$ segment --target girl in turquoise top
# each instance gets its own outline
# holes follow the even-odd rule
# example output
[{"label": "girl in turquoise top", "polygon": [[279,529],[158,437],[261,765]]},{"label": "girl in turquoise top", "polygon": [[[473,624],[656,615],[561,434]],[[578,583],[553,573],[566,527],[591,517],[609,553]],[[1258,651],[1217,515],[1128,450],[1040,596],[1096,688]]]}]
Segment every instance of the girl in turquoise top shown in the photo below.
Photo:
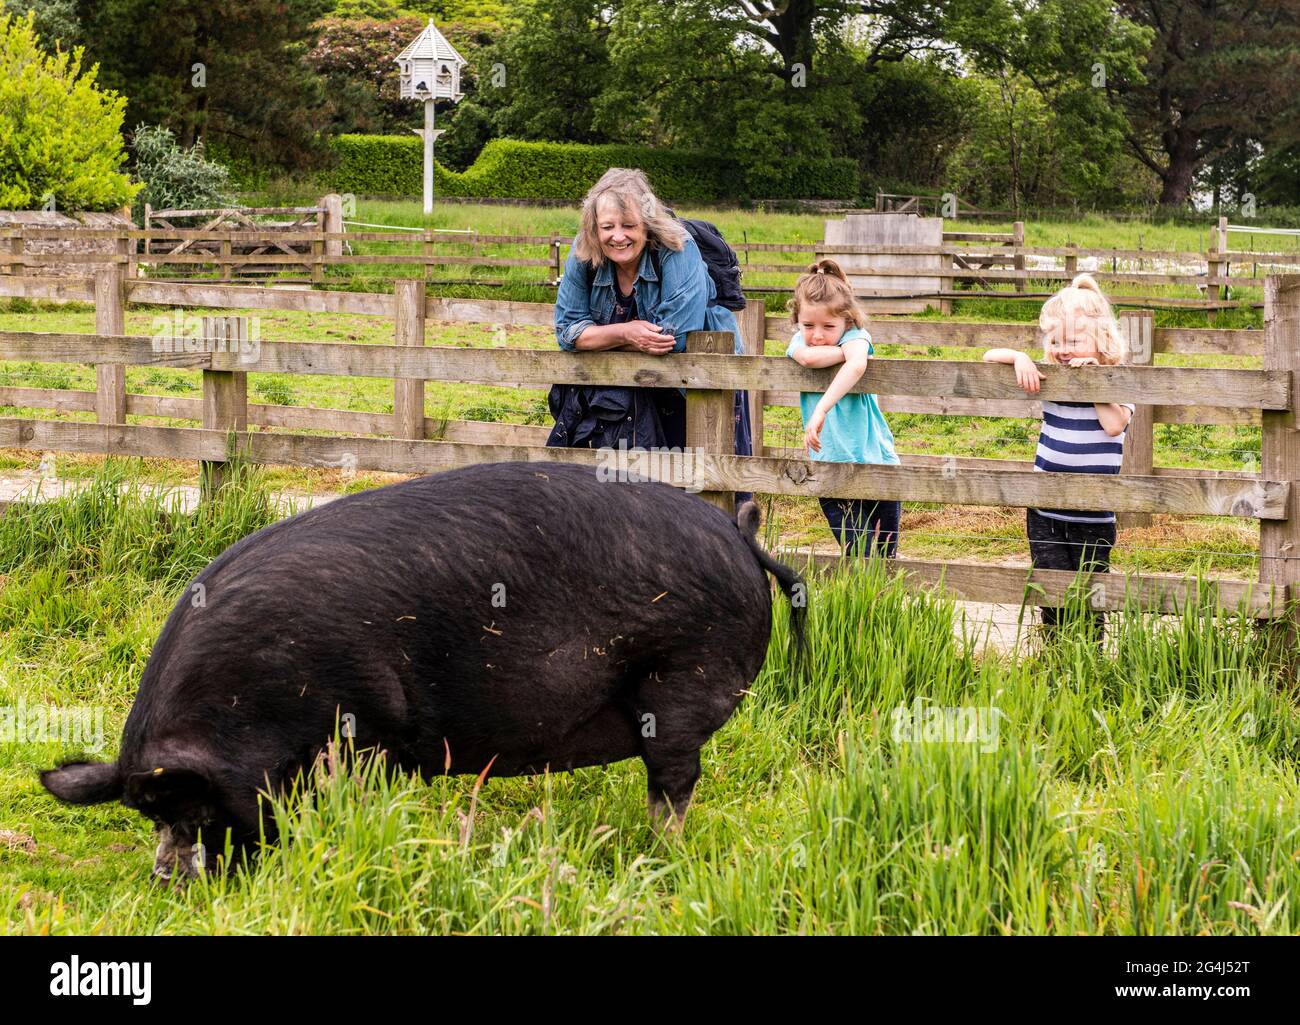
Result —
[{"label": "girl in turquoise top", "polygon": [[[798,280],[789,307],[797,330],[785,354],[804,367],[819,368],[842,365],[826,393],[801,392],[800,404],[805,426],[805,444],[814,460],[898,466],[893,436],[873,394],[849,392],[861,379],[874,348],[866,328],[866,317],[844,272],[834,260],[824,259],[812,265]],[[827,498],[818,499],[832,531],[847,555],[863,554],[863,542],[871,536],[873,552],[889,558],[896,556],[901,506],[899,501]]]}]

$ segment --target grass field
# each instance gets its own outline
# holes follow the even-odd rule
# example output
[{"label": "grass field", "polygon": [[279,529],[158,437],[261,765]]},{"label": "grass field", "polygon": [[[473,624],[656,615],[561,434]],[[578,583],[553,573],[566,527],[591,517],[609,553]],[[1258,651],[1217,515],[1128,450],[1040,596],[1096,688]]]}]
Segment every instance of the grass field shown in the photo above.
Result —
[{"label": "grass field", "polygon": [[[735,716],[711,741],[684,838],[660,839],[646,822],[644,772],[638,761],[550,777],[502,780],[385,778],[374,762],[322,764],[314,802],[271,806],[287,840],[248,870],[204,879],[183,893],[148,885],[154,842],[146,820],[116,804],[79,810],[59,805],[38,786],[36,771],[78,753],[66,744],[23,741],[0,743],[0,897],[5,931],[36,933],[1219,933],[1286,934],[1300,929],[1300,824],[1296,817],[1300,731],[1289,676],[1266,635],[1240,620],[1201,609],[1158,625],[1134,610],[1112,615],[1104,653],[1076,632],[1061,646],[1018,657],[971,653],[954,606],[940,595],[909,595],[870,566],[811,586],[812,674],[802,683],[790,672],[785,612],[778,611],[767,664]],[[136,467],[107,472],[75,499],[14,507],[0,519],[0,705],[101,709],[106,746],[93,757],[112,757],[153,639],[190,577],[228,544],[272,519],[264,475],[251,474],[198,517],[179,516],[148,496],[117,490]],[[980,734],[938,733],[928,709],[950,709]]]}]

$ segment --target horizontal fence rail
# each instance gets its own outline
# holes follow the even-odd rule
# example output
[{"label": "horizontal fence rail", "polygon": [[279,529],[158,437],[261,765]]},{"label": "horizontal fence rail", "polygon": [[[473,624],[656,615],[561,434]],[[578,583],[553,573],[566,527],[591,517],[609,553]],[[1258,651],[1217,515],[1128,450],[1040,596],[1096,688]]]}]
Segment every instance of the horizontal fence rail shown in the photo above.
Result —
[{"label": "horizontal fence rail", "polygon": [[[720,492],[744,491],[792,496],[863,498],[988,506],[1072,507],[1081,509],[1231,516],[1264,519],[1284,519],[1290,490],[1289,482],[1225,478],[1115,477],[1088,481],[1085,490],[1071,476],[1022,471],[857,465],[777,458],[694,453],[689,468],[665,479],[668,484]],[[323,467],[344,465],[344,454],[350,454],[355,468],[398,473],[423,473],[486,462],[548,459],[558,452],[583,452],[576,450],[379,438],[291,436],[249,432],[236,438],[235,453],[253,461]],[[219,461],[224,459],[231,436],[226,432],[197,429],[0,418],[0,447]],[[593,453],[591,465],[601,464]]]},{"label": "horizontal fence rail", "polygon": [[[1041,399],[1132,401],[1166,422],[1255,422],[1264,430],[1260,474],[1150,467],[1127,465],[1120,476],[1091,476],[1083,488],[1077,475],[1036,472],[1024,461],[908,455],[901,466],[863,466],[807,460],[801,452],[766,447],[753,456],[732,455],[725,432],[697,433],[702,409],[713,423],[730,423],[731,391],[746,390],[757,403],[756,436],[761,439],[761,407],[826,387],[836,370],[811,370],[761,353],[764,338],[789,325],[752,303],[740,316],[748,356],[731,356],[729,336],[691,334],[687,352],[658,358],[633,353],[427,346],[424,327],[431,321],[554,326],[550,304],[427,297],[422,280],[397,280],[394,294],[278,289],[215,283],[176,284],[128,278],[119,264],[98,269],[89,281],[0,277],[0,294],[79,296],[96,301],[96,330],[92,334],[0,332],[0,359],[96,365],[97,391],[0,387],[0,403],[96,414],[97,423],[0,416],[0,447],[196,460],[214,487],[231,454],[264,463],[422,473],[504,459],[600,466],[609,453],[543,447],[548,428],[442,420],[422,415],[424,380],[536,387],[562,383],[685,388],[690,395],[696,447],[651,473],[726,506],[732,493],[874,498],[958,505],[1108,509],[1128,516],[1167,513],[1256,519],[1261,531],[1260,581],[1192,581],[1170,575],[1118,575],[1081,583],[1106,587],[1093,607],[1118,609],[1127,597],[1162,612],[1180,611],[1206,597],[1219,607],[1291,623],[1300,544],[1293,494],[1300,470],[1294,415],[1294,380],[1300,357],[1300,277],[1267,279],[1265,331],[1177,329],[1149,332],[1151,351],[1262,356],[1259,370],[1128,365],[1069,369],[1045,366]],[[367,314],[393,319],[395,345],[266,341],[250,346],[242,317],[206,317],[202,337],[169,352],[160,340],[124,333],[122,312],[127,299],[163,305]],[[967,416],[1028,416],[1038,412],[1005,366],[958,360],[873,359],[856,391],[879,393],[882,406]],[[942,586],[971,600],[1054,603],[1080,582],[1073,575],[1011,567],[901,559],[889,567],[917,586]],[[394,411],[382,413],[249,404],[245,393],[247,372],[374,377],[394,380]],[[870,326],[876,343],[1032,348],[1037,340],[1033,325],[946,324],[932,321],[879,321]],[[123,372],[128,364],[202,371],[203,399],[127,394]],[[197,428],[128,424],[127,415],[196,420]],[[256,427],[344,431],[344,436],[279,434]],[[816,556],[814,563],[838,563],[838,556]],[[697,351],[726,342],[724,351]]]},{"label": "horizontal fence rail", "polygon": [[[421,347],[315,342],[259,342],[256,355],[229,351],[166,351],[149,337],[0,331],[0,359],[81,363],[148,365],[218,370],[460,381],[497,380],[514,384],[560,383],[697,389],[826,391],[837,369],[806,369],[783,357],[683,353],[662,357],[620,352],[556,352],[522,349],[468,349],[461,347]],[[1043,365],[1041,400],[1160,403],[1170,405],[1216,405],[1226,408],[1285,410],[1291,406],[1291,376],[1283,371],[1131,366],[1092,366],[1073,368]],[[1015,399],[1024,395],[1005,365],[958,361],[874,358],[852,392],[911,396],[938,395],[970,399]]]}]

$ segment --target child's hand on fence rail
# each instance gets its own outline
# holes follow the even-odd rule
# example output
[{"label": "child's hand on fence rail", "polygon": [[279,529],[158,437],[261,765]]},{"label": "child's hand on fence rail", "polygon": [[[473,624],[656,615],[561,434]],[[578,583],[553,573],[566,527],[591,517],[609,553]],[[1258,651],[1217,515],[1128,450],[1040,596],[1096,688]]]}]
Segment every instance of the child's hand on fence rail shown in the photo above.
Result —
[{"label": "child's hand on fence rail", "polygon": [[825,412],[817,410],[809,421],[805,433],[805,447],[814,452],[820,451],[820,433],[824,425],[826,416]]},{"label": "child's hand on fence rail", "polygon": [[1040,387],[1043,375],[1027,354],[1022,352],[1017,354],[1014,364],[1017,382],[1022,389],[1030,394],[1036,394],[1040,391]]},{"label": "child's hand on fence rail", "polygon": [[1029,356],[1024,352],[1007,348],[997,348],[986,351],[982,361],[1013,364],[1018,385],[1029,394],[1038,394],[1040,387],[1043,376],[1041,372]]}]

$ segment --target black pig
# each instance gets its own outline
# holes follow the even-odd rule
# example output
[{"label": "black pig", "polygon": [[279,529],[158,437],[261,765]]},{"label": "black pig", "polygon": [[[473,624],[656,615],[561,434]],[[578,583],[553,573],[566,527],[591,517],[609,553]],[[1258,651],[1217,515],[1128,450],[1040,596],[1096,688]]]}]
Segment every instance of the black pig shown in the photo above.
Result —
[{"label": "black pig", "polygon": [[799,575],[771,559],[755,541],[758,508],[747,502],[734,521],[714,506],[663,483],[603,483],[589,466],[502,462],[468,467],[344,497],[264,528],[234,544],[199,574],[169,616],[148,660],[115,763],[69,763],[40,775],[53,795],[79,805],[119,799],[155,821],[161,834],[154,874],[192,873],[190,854],[198,834],[249,850],[259,836],[258,790],[284,788],[314,761],[343,716],[359,748],[385,749],[391,763],[428,776],[442,772],[514,775],[606,764],[639,755],[646,763],[651,816],[679,828],[700,772],[700,747],[726,722],[764,663],[771,627],[770,571],[791,601],[797,658],[805,611]]}]

